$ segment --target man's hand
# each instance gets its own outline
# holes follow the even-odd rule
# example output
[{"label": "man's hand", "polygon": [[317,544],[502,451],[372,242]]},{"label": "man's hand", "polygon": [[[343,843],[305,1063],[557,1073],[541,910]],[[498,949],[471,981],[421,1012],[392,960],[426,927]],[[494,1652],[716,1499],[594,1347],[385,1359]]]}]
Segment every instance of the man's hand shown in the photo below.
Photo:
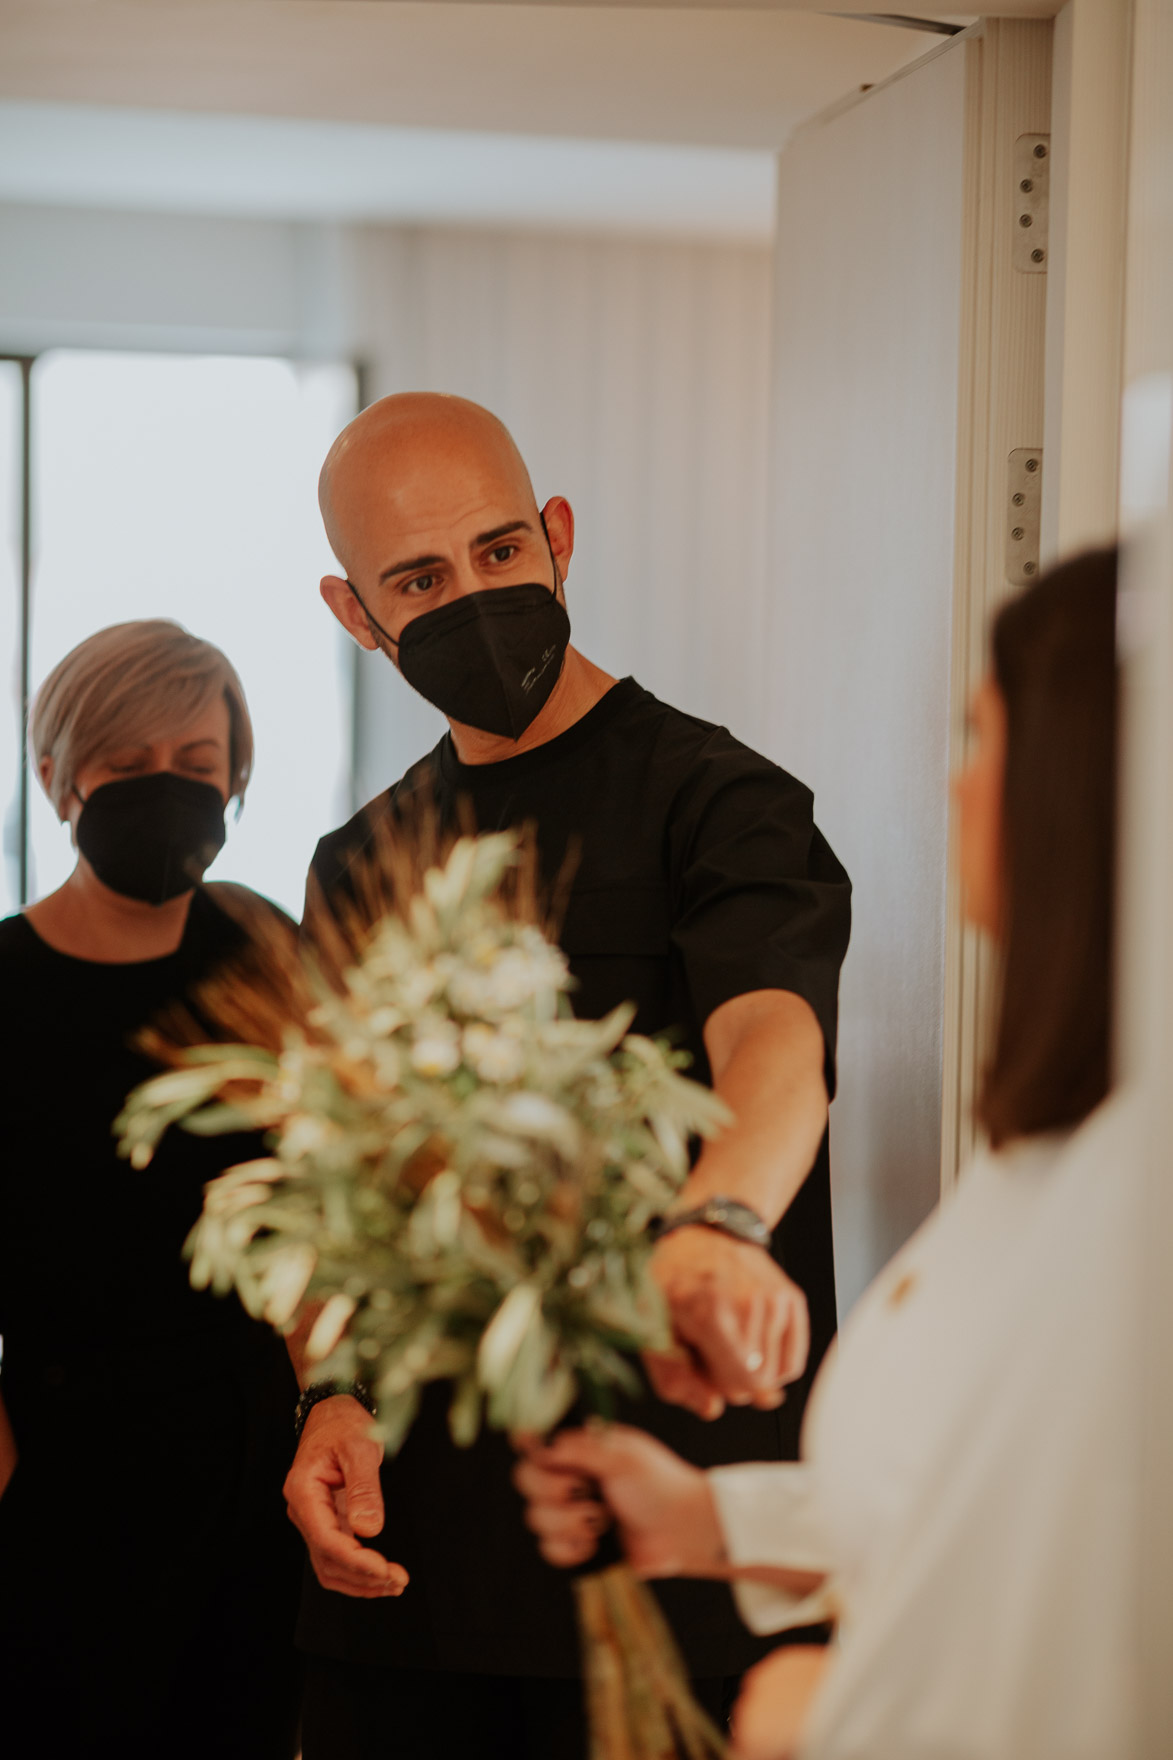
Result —
[{"label": "man's hand", "polygon": [[305,1424],[298,1450],[284,1486],[289,1516],[304,1537],[317,1578],[325,1589],[361,1598],[377,1598],[400,1595],[410,1579],[405,1569],[360,1544],[358,1536],[371,1538],[383,1529],[384,1511],[379,1475],[383,1449],[370,1437],[371,1417],[357,1401],[341,1393],[314,1406]]},{"label": "man's hand", "polygon": [[800,1748],[808,1718],[810,1706],[829,1661],[826,1647],[793,1645],[780,1648],[747,1673],[733,1715],[730,1760],[794,1760]]},{"label": "man's hand", "polygon": [[526,1523],[538,1536],[542,1553],[552,1564],[570,1566],[584,1562],[595,1552],[598,1537],[615,1518],[628,1560],[639,1575],[647,1577],[724,1575],[724,1543],[707,1475],[640,1430],[618,1424],[558,1433],[548,1446],[533,1438],[514,1439],[524,1455],[514,1471],[514,1482],[527,1500]]},{"label": "man's hand", "polygon": [[[733,1124],[706,1144],[674,1207],[683,1212],[719,1195],[743,1201],[772,1226],[786,1211],[813,1164],[827,1120],[823,1033],[808,1002],[790,992],[762,990],[733,997],[718,1007],[705,1022],[704,1036],[716,1091],[733,1113]],[[707,1419],[718,1418],[727,1403],[770,1409],[781,1403],[781,1386],[798,1378],[805,1368],[810,1332],[805,1296],[763,1250],[701,1226],[686,1226],[666,1236],[655,1248],[651,1267],[669,1305],[677,1350],[644,1357],[649,1377],[658,1395]]]},{"label": "man's hand", "polygon": [[684,1227],[666,1236],[655,1248],[651,1269],[667,1301],[679,1349],[672,1353],[646,1353],[644,1364],[656,1394],[709,1420],[719,1416],[727,1403],[773,1409],[783,1401],[782,1386],[803,1374],[809,1347],[809,1321],[805,1297],[762,1248],[736,1241],[704,1226]]}]

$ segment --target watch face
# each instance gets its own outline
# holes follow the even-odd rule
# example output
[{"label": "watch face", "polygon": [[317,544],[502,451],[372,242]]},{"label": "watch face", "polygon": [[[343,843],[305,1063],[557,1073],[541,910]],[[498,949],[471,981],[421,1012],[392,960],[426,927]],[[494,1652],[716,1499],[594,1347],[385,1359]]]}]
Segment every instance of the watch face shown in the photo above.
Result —
[{"label": "watch face", "polygon": [[717,1229],[740,1241],[760,1247],[770,1247],[771,1230],[761,1217],[750,1207],[730,1198],[715,1196],[708,1199],[695,1209],[669,1218],[667,1222],[668,1229],[697,1224]]},{"label": "watch face", "polygon": [[729,1230],[741,1238],[754,1244],[767,1243],[770,1237],[770,1230],[753,1209],[732,1199],[717,1198],[710,1201],[707,1207],[710,1221]]}]

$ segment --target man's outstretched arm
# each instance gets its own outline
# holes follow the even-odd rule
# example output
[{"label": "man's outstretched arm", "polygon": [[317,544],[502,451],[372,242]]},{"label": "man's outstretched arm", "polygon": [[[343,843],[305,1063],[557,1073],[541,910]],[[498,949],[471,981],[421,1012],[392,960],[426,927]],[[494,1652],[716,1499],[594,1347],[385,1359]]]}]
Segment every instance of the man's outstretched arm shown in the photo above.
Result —
[{"label": "man's outstretched arm", "polygon": [[[732,998],[714,1010],[703,1029],[715,1090],[728,1104],[736,1121],[705,1147],[675,1205],[676,1212],[692,1209],[717,1196],[734,1198],[750,1207],[773,1227],[785,1212],[814,1164],[828,1115],[823,1032],[810,1005],[794,993],[766,988]],[[669,1304],[679,1350],[644,1359],[651,1380],[659,1396],[712,1419],[729,1403],[773,1407],[781,1402],[781,1387],[803,1374],[810,1344],[806,1297],[762,1248],[735,1240],[701,1225],[669,1233],[655,1249],[652,1268]]]}]

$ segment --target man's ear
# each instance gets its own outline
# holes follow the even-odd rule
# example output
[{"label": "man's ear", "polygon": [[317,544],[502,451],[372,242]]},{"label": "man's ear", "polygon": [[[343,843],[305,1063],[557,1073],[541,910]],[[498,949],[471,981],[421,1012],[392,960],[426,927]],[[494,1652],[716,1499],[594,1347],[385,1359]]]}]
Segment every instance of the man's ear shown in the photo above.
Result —
[{"label": "man's ear", "polygon": [[561,580],[566,581],[574,548],[574,516],[570,504],[564,497],[555,496],[548,501],[541,512]]},{"label": "man's ear", "polygon": [[378,645],[360,603],[345,578],[327,575],[321,579],[320,586],[321,596],[335,617],[360,646],[369,651],[374,651]]}]

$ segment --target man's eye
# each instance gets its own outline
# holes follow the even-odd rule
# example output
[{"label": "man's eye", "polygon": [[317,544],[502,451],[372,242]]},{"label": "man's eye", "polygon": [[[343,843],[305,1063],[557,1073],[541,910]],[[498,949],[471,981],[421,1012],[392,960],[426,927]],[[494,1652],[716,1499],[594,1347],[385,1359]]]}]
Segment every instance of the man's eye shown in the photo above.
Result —
[{"label": "man's eye", "polygon": [[514,544],[503,544],[495,547],[490,553],[490,560],[499,563],[504,563],[510,560],[517,552],[518,546]]},{"label": "man's eye", "polygon": [[435,585],[436,577],[431,575],[423,575],[411,579],[402,583],[399,590],[403,593],[410,594],[426,593]]}]

